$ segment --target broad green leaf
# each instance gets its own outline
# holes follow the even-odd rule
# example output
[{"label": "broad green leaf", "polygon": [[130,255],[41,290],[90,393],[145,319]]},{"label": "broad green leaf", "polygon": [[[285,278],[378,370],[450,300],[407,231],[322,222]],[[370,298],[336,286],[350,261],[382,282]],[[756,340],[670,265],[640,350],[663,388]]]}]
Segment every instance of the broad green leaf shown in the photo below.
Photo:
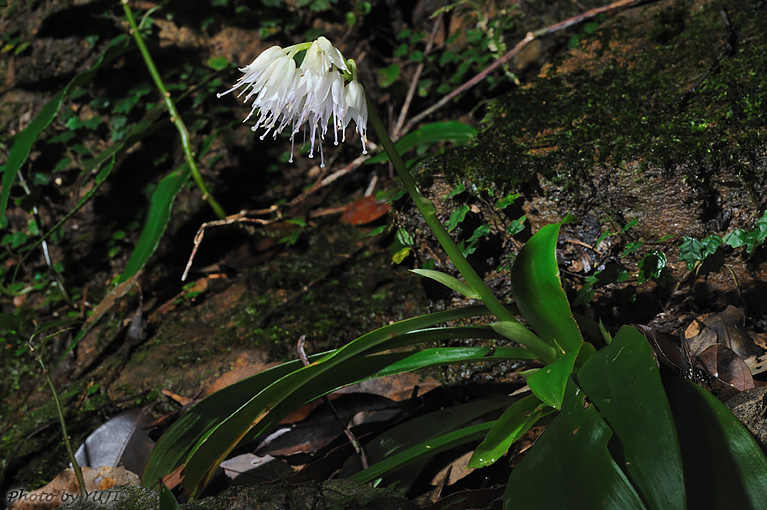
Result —
[{"label": "broad green leaf", "polygon": [[88,69],[75,76],[69,83],[44,105],[33,121],[21,132],[15,137],[6,164],[2,166],[3,177],[0,192],[0,217],[4,217],[11,190],[19,170],[28,158],[32,147],[42,131],[48,127],[57,114],[64,99],[72,89],[88,81],[102,67],[129,50],[128,39],[127,35],[121,35],[112,40],[94,64]]},{"label": "broad green leaf", "polygon": [[[476,136],[476,129],[468,125],[458,121],[449,121],[445,122],[438,122],[427,124],[406,135],[396,142],[395,145],[401,155],[410,149],[420,144],[452,141],[450,142],[466,143]],[[367,161],[367,164],[384,162],[388,160],[387,153],[383,152]]]},{"label": "broad green leaf", "polygon": [[[490,325],[492,329],[506,338],[525,345],[537,345],[543,341],[536,335],[519,322],[501,321]],[[555,360],[556,349],[552,346],[550,351],[545,358],[543,357],[539,358],[545,361]]]},{"label": "broad green leaf", "polygon": [[168,223],[175,197],[190,177],[191,173],[188,164],[184,163],[160,181],[152,194],[146,221],[135,247],[122,273],[117,281],[122,282],[126,281],[142,269],[156,249]]},{"label": "broad green leaf", "polygon": [[544,403],[558,410],[561,409],[562,400],[564,396],[566,384],[569,379],[574,367],[579,350],[571,350],[553,362],[537,370],[526,378],[526,381],[534,395]]},{"label": "broad green leaf", "polygon": [[411,269],[411,272],[434,280],[457,292],[458,292],[470,299],[479,299],[480,297],[469,285],[453,276],[440,271],[425,269]]},{"label": "broad green leaf", "polygon": [[504,509],[555,509],[582,510],[604,509],[625,510],[645,508],[638,495],[624,474],[609,454],[608,445],[612,432],[599,415],[595,406],[586,403],[585,394],[569,379],[560,415],[556,417],[518,466],[512,471],[504,496]]},{"label": "broad green leaf", "polygon": [[758,510],[767,508],[767,459],[751,435],[729,409],[711,394],[692,382],[678,378],[668,378],[664,383],[676,424],[683,461],[689,509],[706,508],[749,509]]},{"label": "broad green leaf", "polygon": [[674,422],[651,347],[640,332],[627,326],[620,329],[608,347],[591,356],[577,372],[578,383],[616,435],[622,456],[619,460],[648,507],[659,510],[686,509],[682,461]]},{"label": "broad green leaf", "polygon": [[365,334],[330,354],[326,355],[313,364],[286,375],[264,389],[245,403],[233,414],[221,421],[196,444],[185,464],[184,473],[184,484],[188,492],[194,497],[198,495],[217,467],[244,437],[256,437],[274,423],[307,401],[343,386],[372,375],[384,368],[364,364],[368,359],[357,359],[355,364],[345,364],[343,370],[338,369],[343,363],[377,347],[383,348],[398,335],[430,326],[442,322],[478,315],[487,312],[483,307],[469,307],[461,309],[445,311],[408,319]]},{"label": "broad green leaf", "polygon": [[470,442],[480,440],[495,422],[486,422],[460,429],[424,442],[392,456],[381,462],[375,464],[349,477],[350,480],[366,483],[377,479],[392,469],[397,469],[424,458],[429,458],[437,454]]},{"label": "broad green leaf", "polygon": [[530,395],[520,400],[507,409],[492,427],[483,441],[475,450],[468,464],[468,468],[479,468],[493,464],[506,453],[511,445],[521,437],[543,416],[551,412],[544,412],[545,407],[535,395]]},{"label": "broad green leaf", "polygon": [[561,284],[556,256],[556,246],[558,233],[562,222],[544,226],[532,237],[519,252],[514,262],[511,272],[511,281],[514,299],[521,313],[529,322],[536,333],[551,346],[566,352],[577,350],[582,342],[582,338]]}]

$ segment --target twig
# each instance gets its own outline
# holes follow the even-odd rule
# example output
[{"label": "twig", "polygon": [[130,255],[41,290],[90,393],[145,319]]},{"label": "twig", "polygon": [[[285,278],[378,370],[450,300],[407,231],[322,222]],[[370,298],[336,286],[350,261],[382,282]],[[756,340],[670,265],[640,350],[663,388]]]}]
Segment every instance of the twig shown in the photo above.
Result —
[{"label": "twig", "polygon": [[559,31],[597,16],[603,13],[623,8],[628,8],[655,1],[655,0],[620,0],[609,5],[593,9],[544,28],[528,33],[515,47],[471,79],[457,88],[433,105],[409,120],[404,131],[409,131],[412,127],[423,119],[447,104],[453,99],[483,80],[491,73],[518,54],[534,40]]},{"label": "twig", "polygon": [[392,138],[396,140],[400,135],[405,122],[410,105],[417,89],[419,80],[425,66],[425,58],[431,51],[439,28],[442,22],[442,17],[441,13],[435,21],[428,41],[424,53],[424,58],[417,67],[413,77],[399,116],[392,133]]},{"label": "twig", "polygon": [[205,229],[209,227],[228,225],[235,223],[250,223],[260,225],[262,226],[271,223],[271,221],[254,218],[244,217],[244,211],[221,220],[217,220],[204,223],[200,226],[194,238],[194,245],[183,274],[180,280],[185,281],[192,264],[205,233]]},{"label": "twig", "polygon": [[[338,413],[330,401],[327,396],[322,396],[323,401],[328,407],[334,416],[342,426],[345,434],[349,440],[357,454],[360,456],[360,461],[363,469],[369,468],[369,464],[361,443],[357,439],[348,427],[346,423]],[[304,349],[306,339],[305,335],[301,335],[297,343],[297,352],[300,359],[304,366],[308,366],[310,363]]]}]

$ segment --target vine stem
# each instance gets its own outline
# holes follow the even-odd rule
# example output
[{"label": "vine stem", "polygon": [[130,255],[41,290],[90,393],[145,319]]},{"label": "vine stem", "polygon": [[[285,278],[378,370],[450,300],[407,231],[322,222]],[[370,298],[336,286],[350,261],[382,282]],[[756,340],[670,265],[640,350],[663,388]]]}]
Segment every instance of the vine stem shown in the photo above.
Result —
[{"label": "vine stem", "polygon": [[[462,253],[450,236],[437,216],[434,204],[422,195],[413,177],[395,146],[369,98],[367,98],[368,112],[368,118],[400,179],[408,193],[436,238],[456,268],[470,287],[477,293],[484,304],[499,321],[518,323],[516,317],[504,306],[487,286]],[[529,349],[543,361],[552,361],[552,348],[540,339],[531,337],[520,343]]]},{"label": "vine stem", "polygon": [[190,168],[193,179],[202,193],[204,198],[218,217],[223,220],[227,216],[224,210],[208,190],[197,166],[191,146],[189,133],[180,115],[170,94],[165,85],[142,38],[131,9],[128,4],[128,0],[120,0],[130,27],[130,32],[133,36],[147,68],[170,114],[171,119],[179,133],[186,161]]}]

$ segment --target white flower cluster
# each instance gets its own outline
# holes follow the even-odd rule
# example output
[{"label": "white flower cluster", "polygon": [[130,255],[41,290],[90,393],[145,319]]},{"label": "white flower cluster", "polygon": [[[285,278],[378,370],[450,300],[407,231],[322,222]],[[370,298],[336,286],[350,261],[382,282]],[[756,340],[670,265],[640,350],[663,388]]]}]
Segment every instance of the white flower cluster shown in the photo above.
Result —
[{"label": "white flower cluster", "polygon": [[[346,128],[353,119],[362,140],[363,153],[366,153],[367,107],[364,91],[357,78],[352,60],[347,63],[339,50],[322,36],[310,44],[306,43],[285,48],[274,46],[264,51],[248,66],[240,69],[244,74],[231,89],[219,94],[218,98],[244,86],[238,97],[247,91],[244,102],[253,98],[252,108],[245,122],[259,109],[259,117],[252,130],[265,129],[261,140],[271,131],[275,137],[286,127],[290,127],[292,147],[296,135],[302,126],[307,125],[309,131],[310,149],[309,158],[314,157],[315,141],[319,147],[321,164],[324,168],[324,157],[321,144],[332,120],[334,143],[338,145],[338,131],[344,141]],[[297,67],[293,57],[302,50],[307,50],[302,63]],[[293,157],[293,146],[290,161]]]}]

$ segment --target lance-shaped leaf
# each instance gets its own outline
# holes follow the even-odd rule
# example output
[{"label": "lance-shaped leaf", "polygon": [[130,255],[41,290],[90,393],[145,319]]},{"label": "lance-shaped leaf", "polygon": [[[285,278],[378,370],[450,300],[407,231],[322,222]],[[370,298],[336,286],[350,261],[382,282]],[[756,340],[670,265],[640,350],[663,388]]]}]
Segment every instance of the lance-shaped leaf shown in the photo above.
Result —
[{"label": "lance-shaped leaf", "polygon": [[64,99],[72,89],[85,83],[102,67],[129,50],[127,35],[121,35],[111,41],[93,66],[77,75],[47,103],[43,107],[33,121],[21,132],[15,137],[6,164],[2,166],[2,185],[0,189],[0,217],[4,216],[10,192],[20,168],[26,161],[34,144],[43,130],[47,128],[58,112]]},{"label": "lance-shaped leaf", "polygon": [[532,394],[520,400],[507,409],[492,427],[483,441],[475,450],[469,462],[468,467],[473,468],[478,468],[490,465],[494,463],[507,452],[510,446],[527,432],[542,416],[548,415],[551,411],[544,411],[546,407],[541,401]]},{"label": "lance-shaped leaf", "polygon": [[451,275],[439,271],[426,269],[411,269],[411,272],[434,280],[457,292],[458,292],[470,299],[480,299],[480,296],[467,284]]},{"label": "lance-shaped leaf", "polygon": [[511,280],[514,299],[521,313],[528,320],[536,334],[550,345],[564,352],[577,350],[582,342],[580,331],[571,311],[566,295],[561,285],[556,257],[556,244],[561,222],[544,226],[525,244],[516,257],[511,273]]}]

